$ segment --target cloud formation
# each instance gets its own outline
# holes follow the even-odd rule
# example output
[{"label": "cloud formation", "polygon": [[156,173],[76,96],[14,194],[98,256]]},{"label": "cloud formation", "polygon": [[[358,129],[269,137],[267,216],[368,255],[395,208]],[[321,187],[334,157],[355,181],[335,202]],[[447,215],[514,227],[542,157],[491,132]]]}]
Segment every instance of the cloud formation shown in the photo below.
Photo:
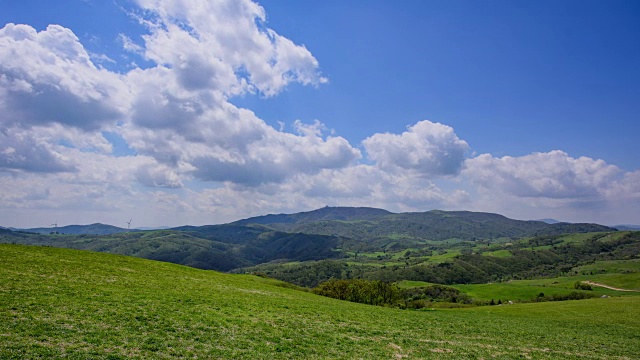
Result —
[{"label": "cloud formation", "polygon": [[127,75],[133,94],[131,125],[121,134],[138,153],[149,155],[167,166],[184,169],[187,174],[205,181],[229,181],[246,185],[255,185],[267,182],[280,182],[296,172],[313,173],[325,168],[340,168],[360,158],[360,152],[341,137],[323,137],[318,133],[285,133],[271,127],[249,110],[238,108],[229,102],[229,98],[240,94],[257,92],[263,96],[274,96],[292,81],[314,86],[326,81],[318,72],[318,62],[304,46],[297,45],[266,27],[264,9],[250,1],[203,2],[199,1],[139,1],[140,6],[146,10],[141,19],[149,29],[151,34],[144,36],[144,57],[158,65],[151,68],[134,70]]},{"label": "cloud formation", "polygon": [[27,25],[6,24],[0,31],[0,110],[3,114],[1,121],[3,126],[15,126],[25,128],[56,123],[89,131],[113,124],[125,115],[127,94],[126,87],[118,75],[96,67],[92,62],[87,52],[72,31],[58,25],[49,25],[46,30],[39,32]]},{"label": "cloud formation", "polygon": [[[142,58],[144,66],[127,64],[119,73],[103,68],[101,61],[116,69],[115,57],[88,52],[72,30],[55,24],[39,31],[28,25],[5,24],[0,33],[0,218],[26,219],[60,213],[76,222],[122,222],[139,213],[149,225],[207,224],[260,214],[307,210],[327,205],[380,207],[395,211],[419,211],[431,209],[469,209],[544,217],[586,211],[584,204],[626,203],[628,209],[640,209],[640,172],[627,172],[602,160],[573,156],[561,151],[500,158],[489,154],[471,157],[469,143],[458,137],[452,127],[423,119],[399,134],[373,133],[361,143],[364,152],[317,120],[308,124],[291,118],[292,133],[272,127],[250,110],[231,103],[238,96],[275,97],[293,83],[317,87],[327,82],[310,50],[267,27],[265,9],[250,0],[197,1],[193,0],[138,0],[130,13],[147,32],[140,38],[118,35],[124,51]],[[108,140],[116,137],[124,142],[125,154],[116,150],[119,145]]]},{"label": "cloud formation", "polygon": [[486,188],[502,191],[516,196],[529,198],[574,199],[603,196],[622,175],[622,170],[615,166],[607,164],[602,160],[595,160],[587,157],[573,158],[563,151],[556,150],[546,153],[536,153],[520,157],[514,157],[506,156],[498,159],[486,153],[466,161],[466,174],[476,183]]},{"label": "cloud formation", "polygon": [[456,175],[460,172],[465,155],[469,148],[468,144],[463,140],[459,139],[452,128],[442,124],[425,120],[408,127],[406,131],[399,135],[387,133],[383,134],[374,134],[362,142],[369,156],[380,168],[388,170],[411,170],[422,176],[432,178],[441,176]]},{"label": "cloud formation", "polygon": [[186,89],[211,88],[224,88],[226,93],[231,94],[246,91],[257,91],[266,96],[274,96],[291,82],[298,82],[305,85],[318,84],[327,81],[318,71],[318,62],[305,47],[294,43],[266,26],[266,14],[261,6],[249,0],[226,0],[213,2],[192,0],[137,0],[138,5],[155,16],[143,18],[151,30],[151,34],[145,37],[145,56],[156,63],[169,66],[177,70],[180,82]]},{"label": "cloud formation", "polygon": [[[274,96],[292,81],[312,86],[325,82],[318,69],[318,62],[304,46],[297,45],[266,27],[264,9],[251,1],[204,2],[200,1],[139,1],[138,19],[150,32],[143,37],[143,45],[136,45],[124,34],[126,48],[136,50],[155,65],[144,68],[135,68],[121,75],[96,66],[73,32],[59,25],[52,25],[39,32],[27,25],[8,24],[0,30],[0,108],[4,113],[2,127],[27,129],[34,134],[55,127],[77,128],[86,137],[100,138],[96,135],[105,130],[117,133],[139,154],[151,156],[172,174],[157,182],[158,170],[138,170],[136,179],[146,186],[175,187],[182,183],[179,177],[194,177],[207,181],[231,181],[248,185],[281,181],[295,172],[313,173],[325,168],[344,167],[361,157],[360,152],[341,137],[325,136],[316,131],[300,131],[296,134],[279,131],[268,125],[249,110],[238,108],[228,101],[230,97],[248,93],[258,93],[262,96]],[[69,169],[45,143],[32,148],[24,144],[24,140],[5,146],[2,166],[31,171],[60,171]],[[39,160],[48,162],[47,166],[38,165]],[[297,123],[296,127],[301,130],[305,125]]]},{"label": "cloud formation", "polygon": [[21,132],[14,129],[8,129],[0,134],[0,171],[20,171],[40,173],[57,172],[68,172],[75,171],[75,167],[67,163],[66,159],[49,143],[44,139],[40,139],[27,132]]}]

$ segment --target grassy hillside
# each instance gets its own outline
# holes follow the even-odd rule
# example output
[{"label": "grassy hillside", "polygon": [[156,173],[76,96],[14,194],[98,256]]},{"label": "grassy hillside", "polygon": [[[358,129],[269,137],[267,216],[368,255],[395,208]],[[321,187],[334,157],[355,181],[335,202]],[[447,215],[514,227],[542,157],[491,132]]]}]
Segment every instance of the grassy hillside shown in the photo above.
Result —
[{"label": "grassy hillside", "polygon": [[[542,233],[535,241],[521,248],[531,250],[551,250],[564,242],[555,233],[580,233],[586,231],[613,231],[600,225],[559,223],[550,225],[543,222],[513,220],[497,214],[460,211],[451,212],[441,211],[394,214],[380,208],[326,207],[314,211],[292,214],[270,215],[248,219],[229,224],[201,226],[185,226],[166,230],[144,231],[131,231],[99,224],[55,228],[57,233],[50,235],[51,229],[42,229],[46,234],[37,234],[1,229],[0,243],[52,246],[120,254],[170,262],[205,269],[240,272],[261,271],[279,279],[305,286],[314,286],[340,272],[340,277],[361,277],[384,280],[418,280],[445,283],[489,282],[516,275],[520,277],[547,276],[556,275],[558,262],[565,257],[552,254],[545,260],[535,259],[524,264],[523,257],[504,247],[522,237]],[[349,265],[345,270],[336,268],[322,276],[307,276],[309,271],[317,273],[312,261],[330,261],[338,259]],[[486,258],[515,257],[497,264],[487,260],[475,261],[482,267],[456,258],[486,251]],[[308,262],[297,268],[273,268],[273,264],[291,263]],[[524,269],[535,268],[533,273],[522,275],[522,269],[515,269],[509,263],[521,264]],[[627,255],[615,254],[609,259],[620,259],[636,255],[637,251],[628,251]],[[464,274],[455,266],[451,269],[445,268],[452,261],[465,268]],[[69,234],[71,232],[110,233],[105,235]],[[569,263],[574,264],[583,256],[578,254]],[[444,264],[435,270],[427,266]],[[502,269],[498,272],[492,270],[497,266]]]},{"label": "grassy hillside", "polygon": [[245,261],[234,254],[230,253],[231,247],[226,244],[195,237],[186,233],[163,230],[158,231],[136,232],[130,232],[100,236],[90,235],[44,235],[16,232],[0,234],[0,242],[17,244],[50,246],[112,253],[171,262],[204,269],[211,269],[226,270],[237,267],[241,264],[250,265],[250,261]]},{"label": "grassy hillside", "polygon": [[[487,301],[492,299],[506,301],[529,302],[535,299],[541,293],[547,296],[567,295],[573,292],[577,292],[597,296],[640,296],[640,262],[632,260],[619,261],[615,262],[623,265],[627,269],[633,269],[632,272],[622,273],[613,273],[593,275],[579,275],[563,277],[528,280],[513,280],[501,283],[477,284],[457,284],[449,286],[459,290],[474,299]],[[591,281],[634,291],[618,291],[594,286],[591,291],[574,289],[574,284],[579,281]],[[398,283],[401,288],[419,287],[432,285],[432,283],[405,280]],[[598,262],[593,265],[598,267],[605,266],[611,262]]]},{"label": "grassy hillside", "polygon": [[163,358],[178,357],[266,359],[283,358],[462,358],[611,359],[640,358],[640,297],[628,297],[452,310],[412,311],[375,307],[335,300],[284,287],[277,281],[246,275],[231,275],[129,257],[64,249],[15,245],[0,245],[0,359],[43,358]]},{"label": "grassy hillside", "polygon": [[[262,272],[272,277],[302,286],[313,287],[329,279],[359,278],[389,281],[411,280],[447,284],[502,282],[513,279],[527,279],[563,276],[572,271],[576,274],[587,270],[571,269],[576,266],[606,260],[623,260],[640,258],[640,232],[606,232],[560,235],[548,235],[513,241],[494,242],[484,241],[424,241],[410,248],[396,247],[401,240],[397,238],[395,244],[380,251],[348,250],[358,242],[335,236],[274,231],[262,225],[222,225],[199,227],[184,227],[179,229],[121,233],[109,235],[45,235],[0,230],[0,243],[52,246],[112,253],[170,262],[205,269],[243,273]],[[589,273],[605,271],[589,268]]]},{"label": "grassy hillside", "polygon": [[130,232],[100,236],[90,235],[45,235],[6,231],[0,234],[0,243],[12,243],[30,245],[42,245],[105,252],[171,262],[203,269],[213,269],[223,271],[267,262],[278,259],[285,259],[295,261],[304,261],[338,257],[341,254],[333,250],[338,246],[339,238],[331,236],[304,234],[294,234],[274,231],[270,229],[256,229],[252,227],[223,225],[207,227],[184,227],[179,230],[163,230]]}]

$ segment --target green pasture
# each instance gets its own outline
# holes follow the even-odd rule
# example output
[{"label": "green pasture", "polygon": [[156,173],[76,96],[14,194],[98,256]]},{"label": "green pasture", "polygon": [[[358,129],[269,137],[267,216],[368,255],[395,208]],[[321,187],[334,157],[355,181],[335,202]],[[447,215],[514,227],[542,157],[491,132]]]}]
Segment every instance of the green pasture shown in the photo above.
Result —
[{"label": "green pasture", "polygon": [[414,251],[419,250],[416,248],[408,248],[401,251],[397,252],[393,254],[392,259],[397,260],[405,257],[407,251]]},{"label": "green pasture", "polygon": [[516,301],[520,302],[532,300],[541,293],[548,296],[553,295],[566,295],[574,291],[600,296],[604,295],[611,296],[640,296],[640,292],[623,292],[594,286],[592,291],[574,289],[573,284],[577,281],[592,281],[626,289],[636,289],[632,286],[622,287],[622,285],[629,284],[637,284],[640,279],[636,275],[633,279],[629,279],[619,274],[609,274],[609,276],[605,275],[593,276],[577,276],[548,279],[524,280],[514,280],[502,283],[484,284],[466,284],[450,285],[475,299],[482,300],[498,299]]},{"label": "green pasture", "polygon": [[290,288],[278,281],[247,275],[232,275],[123,256],[55,248],[0,244],[0,359],[39,359],[62,358],[78,359],[179,358],[246,359],[506,359],[524,358],[545,359],[640,359],[640,297],[635,296],[448,310],[414,311],[370,306],[326,298]]},{"label": "green pasture", "polygon": [[432,283],[421,281],[404,280],[399,282],[398,281],[397,286],[400,288],[405,288],[422,287],[434,285],[433,283]]},{"label": "green pasture", "polygon": [[497,251],[483,252],[482,255],[485,256],[490,256],[503,258],[506,257],[510,257],[514,255],[508,250],[495,250]]},{"label": "green pasture", "polygon": [[[580,275],[552,278],[528,280],[512,280],[507,282],[486,284],[465,284],[449,285],[478,300],[493,300],[530,301],[541,293],[548,296],[553,295],[566,295],[575,291],[592,294],[599,296],[605,295],[612,296],[640,296],[640,263],[640,259],[632,260],[600,261],[595,263],[574,268],[572,273],[576,272]],[[639,290],[635,292],[624,292],[593,286],[593,291],[577,290],[573,286],[578,281],[591,281],[622,289]],[[398,283],[398,287],[405,288],[433,285],[426,282],[405,280]]]},{"label": "green pasture", "polygon": [[577,267],[574,270],[580,273],[590,272],[601,273],[631,273],[640,272],[640,259],[633,259],[629,260],[622,260],[600,261],[590,264]]}]

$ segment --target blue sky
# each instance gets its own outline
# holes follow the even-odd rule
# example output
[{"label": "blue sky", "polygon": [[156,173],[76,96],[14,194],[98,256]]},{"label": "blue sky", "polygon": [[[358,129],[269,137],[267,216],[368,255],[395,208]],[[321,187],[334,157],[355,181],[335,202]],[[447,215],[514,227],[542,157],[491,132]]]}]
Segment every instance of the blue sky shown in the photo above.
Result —
[{"label": "blue sky", "polygon": [[261,3],[268,11],[268,18],[273,28],[306,45],[320,61],[322,71],[331,79],[331,86],[284,94],[269,104],[255,104],[269,118],[278,118],[278,108],[292,108],[304,119],[319,118],[350,139],[362,140],[372,132],[401,132],[408,123],[428,119],[448,124],[477,151],[501,155],[524,155],[534,151],[547,151],[560,148],[575,155],[601,158],[630,170],[640,168],[640,157],[630,151],[634,136],[620,136],[622,131],[636,134],[640,128],[638,97],[640,93],[640,6],[638,2],[563,1],[514,2],[510,1],[344,1],[283,3],[275,1]]},{"label": "blue sky", "polygon": [[69,0],[63,4],[33,0],[0,2],[0,106],[4,114],[0,119],[0,213],[4,226],[24,227],[57,224],[103,222],[121,226],[131,217],[138,226],[220,223],[259,214],[308,210],[325,205],[374,206],[396,211],[423,211],[438,208],[496,212],[519,219],[553,218],[610,224],[640,223],[640,163],[635,142],[640,126],[640,4],[634,1],[400,1],[260,1],[223,1],[218,4],[194,0],[122,1]]}]

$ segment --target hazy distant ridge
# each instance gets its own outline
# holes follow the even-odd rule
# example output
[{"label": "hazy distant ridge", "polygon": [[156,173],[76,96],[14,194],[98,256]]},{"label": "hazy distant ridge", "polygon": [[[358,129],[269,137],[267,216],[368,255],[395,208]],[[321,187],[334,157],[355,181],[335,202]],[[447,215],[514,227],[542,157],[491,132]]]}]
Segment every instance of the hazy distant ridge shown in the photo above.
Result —
[{"label": "hazy distant ridge", "polygon": [[18,229],[22,231],[44,234],[49,234],[53,232],[57,232],[61,234],[78,235],[108,235],[130,231],[134,231],[134,229],[130,230],[110,225],[98,223],[86,225],[71,225],[56,227],[47,227],[24,229]]},{"label": "hazy distant ridge", "polygon": [[[0,242],[73,248],[142,257],[150,259],[177,263],[199,268],[227,271],[273,262],[302,262],[329,259],[342,259],[358,252],[398,252],[409,249],[443,250],[435,242],[452,240],[458,242],[494,241],[500,239],[515,240],[530,237],[589,232],[616,232],[613,228],[595,224],[547,223],[539,221],[514,220],[498,214],[463,211],[433,211],[395,214],[383,209],[347,207],[325,207],[316,210],[291,214],[268,215],[246,219],[233,223],[219,225],[185,226],[164,230],[143,231],[126,229],[105,224],[75,225],[56,227],[27,229],[23,231],[0,230]],[[65,236],[50,236],[53,231]]]},{"label": "hazy distant ridge", "polygon": [[238,221],[232,224],[239,225],[259,224],[280,231],[311,234],[334,235],[367,241],[387,237],[407,237],[419,239],[442,240],[453,238],[468,240],[493,239],[504,237],[519,238],[525,236],[552,235],[561,233],[615,231],[615,229],[598,224],[548,223],[541,221],[527,221],[511,219],[499,214],[467,211],[448,211],[434,210],[425,212],[403,213],[392,213],[385,210],[372,208],[326,207],[312,211],[297,213],[259,216]]},{"label": "hazy distant ridge", "polygon": [[622,225],[618,225],[612,226],[615,228],[622,231],[640,231],[640,225],[637,225],[626,224]]},{"label": "hazy distant ridge", "polygon": [[279,223],[283,224],[304,223],[335,220],[339,221],[366,220],[382,216],[393,214],[387,210],[367,207],[330,207],[326,207],[310,211],[288,214],[272,214],[248,218],[234,222],[233,224],[274,224]]}]

